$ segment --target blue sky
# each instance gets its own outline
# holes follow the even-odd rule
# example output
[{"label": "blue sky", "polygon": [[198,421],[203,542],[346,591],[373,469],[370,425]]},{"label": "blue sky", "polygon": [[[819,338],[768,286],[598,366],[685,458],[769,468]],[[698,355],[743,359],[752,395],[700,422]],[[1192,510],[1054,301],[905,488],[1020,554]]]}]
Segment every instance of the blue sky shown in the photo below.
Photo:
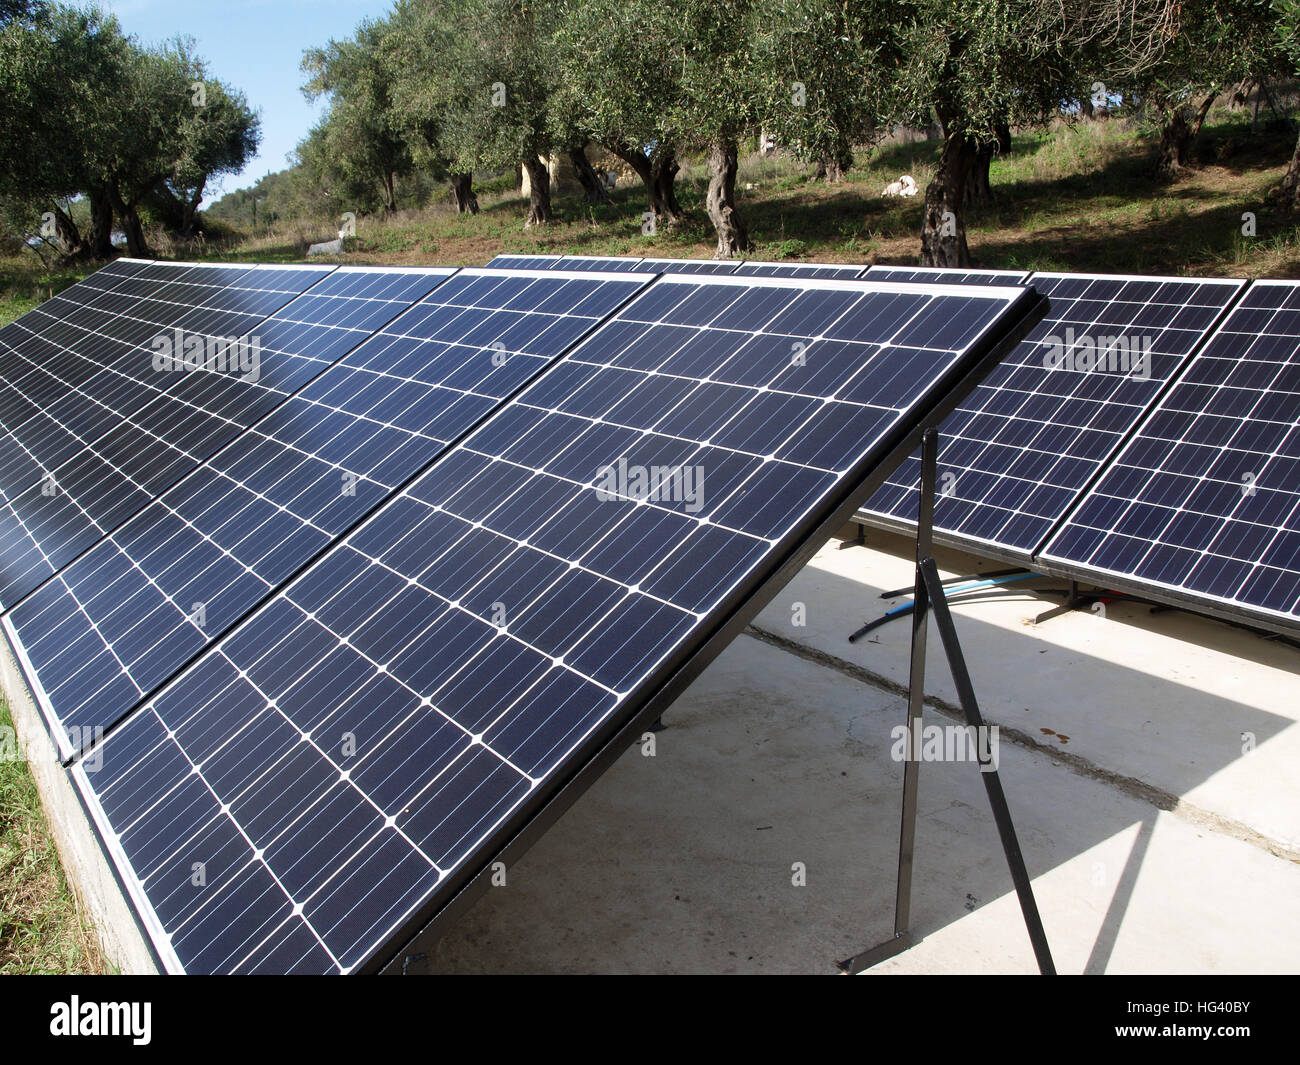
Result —
[{"label": "blue sky", "polygon": [[240,175],[225,176],[218,187],[208,186],[207,203],[224,192],[249,185],[268,172],[286,168],[286,158],[319,115],[322,104],[309,104],[299,91],[303,76],[298,67],[304,50],[351,34],[363,18],[383,16],[391,7],[391,0],[218,0],[214,3],[197,3],[190,0],[100,0],[97,6],[116,15],[125,32],[137,36],[143,44],[157,43],[181,34],[195,38],[198,53],[207,60],[213,76],[243,91],[251,107],[262,115],[262,144],[258,155]]}]

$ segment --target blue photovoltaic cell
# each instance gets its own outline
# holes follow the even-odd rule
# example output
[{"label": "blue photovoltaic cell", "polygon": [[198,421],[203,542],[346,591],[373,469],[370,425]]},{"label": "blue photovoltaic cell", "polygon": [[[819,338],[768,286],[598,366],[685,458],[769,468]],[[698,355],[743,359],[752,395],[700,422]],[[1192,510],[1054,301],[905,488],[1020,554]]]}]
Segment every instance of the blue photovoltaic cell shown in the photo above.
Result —
[{"label": "blue photovoltaic cell", "polygon": [[[640,277],[468,270],[457,274],[373,336],[368,334],[397,308],[370,314],[362,300],[393,289],[426,291],[449,273],[352,273],[338,278],[357,294],[334,318],[365,323],[358,332],[342,334],[331,357],[344,356],[250,429],[12,610],[6,622],[40,681],[38,699],[69,754],[96,728],[108,729],[187,661],[434,458],[450,443],[648,282]],[[331,341],[312,332],[302,338],[311,351]]]},{"label": "blue photovoltaic cell", "polygon": [[[544,796],[632,714],[735,608],[736,598],[766,581],[786,553],[847,500],[862,477],[1034,302],[1025,290],[921,288],[860,282],[670,277],[659,279],[308,568],[110,734],[74,774],[168,967],[188,971],[350,971],[376,963],[458,887],[457,874],[482,866]],[[191,889],[193,863],[204,862],[206,886]]]},{"label": "blue photovoltaic cell", "polygon": [[1293,625],[1300,621],[1300,284],[1288,281],[1255,281],[1042,552],[1043,560],[1120,578],[1125,584],[1171,590]]},{"label": "blue photovoltaic cell", "polygon": [[[277,396],[278,366],[272,362],[250,388],[247,373],[184,372],[157,363],[161,353],[194,344],[218,360],[228,359],[226,341],[239,338],[333,268],[227,268],[172,265],[171,277],[140,297],[112,291],[47,326],[36,309],[20,320],[27,338],[4,349],[6,450],[0,461],[0,601],[9,606],[131,513],[243,425],[240,410],[250,395]],[[127,285],[164,268],[156,263],[138,272]]]},{"label": "blue photovoltaic cell", "polygon": [[733,274],[739,264],[736,260],[698,260],[674,258],[643,258],[632,269],[638,272],[663,273],[712,274]]},{"label": "blue photovoltaic cell", "polygon": [[861,276],[869,279],[913,283],[981,284],[989,285],[1026,283],[1030,275],[1026,271],[1003,270],[971,270],[931,267],[912,267],[877,265],[869,268]]},{"label": "blue photovoltaic cell", "polygon": [[634,268],[641,260],[637,257],[562,256],[558,265],[558,269],[585,271],[626,271]]},{"label": "blue photovoltaic cell", "polygon": [[557,267],[562,257],[558,255],[542,255],[499,255],[495,257],[487,264],[487,268],[518,269],[552,269]]},{"label": "blue photovoltaic cell", "polygon": [[[1034,274],[1031,284],[1052,301],[1046,317],[959,405],[940,426],[939,489],[934,518],[936,534],[970,546],[992,545],[1027,559],[1042,543],[1240,291],[1243,283],[1235,280]],[[913,454],[865,504],[862,516],[915,524],[920,470],[919,454]],[[1098,350],[1105,352],[1104,359],[1088,370]]]},{"label": "blue photovoltaic cell", "polygon": [[852,279],[862,275],[865,267],[859,264],[792,263],[778,262],[744,261],[735,271],[736,276],[804,277],[811,278],[835,278]]}]

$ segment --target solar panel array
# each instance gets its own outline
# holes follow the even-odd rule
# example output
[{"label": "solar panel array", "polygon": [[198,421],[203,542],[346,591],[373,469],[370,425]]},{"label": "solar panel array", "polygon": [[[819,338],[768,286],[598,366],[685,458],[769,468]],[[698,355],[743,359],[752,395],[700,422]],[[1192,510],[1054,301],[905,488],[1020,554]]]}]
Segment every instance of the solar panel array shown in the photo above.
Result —
[{"label": "solar panel array", "polygon": [[85,292],[47,302],[7,327],[0,341],[0,373],[3,377],[4,460],[0,470],[0,603],[11,605],[115,527],[324,365],[314,352],[302,359],[274,361],[261,372],[219,373],[192,373],[158,368],[160,357],[213,359],[248,350],[240,341],[274,312],[325,277],[331,268],[235,267],[154,264],[101,288],[97,273]]},{"label": "solar panel array", "polygon": [[[68,754],[93,737],[93,727],[108,728],[429,462],[451,442],[645,283],[624,276],[464,271],[448,282],[447,271],[335,273],[328,281],[337,290],[316,298],[324,316],[348,322],[292,334],[319,351],[332,344],[331,365],[303,389],[9,612],[6,621],[40,682],[39,700]],[[297,322],[309,315],[294,304],[279,316]],[[282,346],[276,355],[301,355]]]},{"label": "solar panel array", "polygon": [[1041,555],[1047,564],[1111,577],[1128,585],[1209,601],[1231,608],[1231,616],[1249,616],[1293,625],[1300,617],[1300,285],[1294,282],[1256,281],[1068,517]]},{"label": "solar panel array", "polygon": [[[1240,292],[1243,282],[1217,279],[1153,278],[1039,273],[1031,283],[1052,300],[1047,316],[941,425],[938,465],[940,492],[934,515],[936,535],[946,542],[1028,561],[1067,511]],[[914,454],[863,507],[864,516],[915,525],[920,456]]]},{"label": "solar panel array", "polygon": [[329,364],[5,614],[5,625],[66,756],[92,741],[70,770],[165,965],[183,971],[351,971],[375,966],[451,896],[609,734],[628,721],[814,530],[859,500],[863,478],[1035,303],[1022,289],[951,290],[819,280],[471,270],[421,278],[427,288],[331,349]]},{"label": "solar panel array", "polygon": [[[378,969],[514,839],[611,738],[714,653],[764,599],[805,540],[857,505],[872,473],[1044,301],[1025,287],[878,267],[861,280],[832,280],[857,266],[505,256],[506,268],[466,271],[194,266],[121,260],[0,330],[0,428],[9,437],[0,469],[2,623],[104,843],[165,967],[183,972],[352,972]],[[1012,346],[942,423],[937,535],[1073,575],[1096,575],[1285,626],[1300,621],[1300,285],[1233,281],[1036,274],[1028,282],[1052,297],[1049,315]],[[155,338],[168,332],[183,350],[185,338],[258,337],[256,373],[158,371]],[[914,458],[873,495],[874,520],[899,528],[914,520]]]},{"label": "solar panel array", "polygon": [[[498,255],[487,265],[498,268],[526,269],[615,270],[630,269],[640,272],[730,274],[751,276],[829,278],[853,279],[863,276],[864,266],[857,264],[836,264],[723,260],[719,261],[676,258],[652,258],[557,255]],[[1004,272],[992,271],[989,284],[1001,284],[1005,281],[991,276]],[[1024,274],[1007,274],[1023,281]],[[900,276],[892,280],[908,280]]]}]

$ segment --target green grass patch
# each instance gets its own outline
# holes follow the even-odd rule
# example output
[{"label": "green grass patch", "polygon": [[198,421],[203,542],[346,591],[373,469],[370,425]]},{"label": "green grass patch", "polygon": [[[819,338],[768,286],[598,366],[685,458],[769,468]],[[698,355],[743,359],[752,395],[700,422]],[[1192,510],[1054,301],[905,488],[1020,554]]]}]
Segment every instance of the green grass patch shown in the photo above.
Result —
[{"label": "green grass patch", "polygon": [[17,749],[8,705],[0,698],[0,974],[73,973],[101,973],[107,969],[94,933],[82,914],[66,880],[44,818],[36,786],[25,762],[15,757]]}]

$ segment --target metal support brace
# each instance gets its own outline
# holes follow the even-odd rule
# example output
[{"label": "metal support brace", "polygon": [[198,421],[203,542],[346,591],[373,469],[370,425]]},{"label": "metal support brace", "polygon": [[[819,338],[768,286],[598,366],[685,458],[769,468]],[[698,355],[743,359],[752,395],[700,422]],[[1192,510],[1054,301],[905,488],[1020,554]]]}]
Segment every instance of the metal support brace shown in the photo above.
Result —
[{"label": "metal support brace", "polygon": [[[983,728],[982,718],[932,554],[932,533],[938,446],[937,429],[927,428],[922,439],[922,469],[918,513],[912,642],[907,717],[908,742],[904,773],[894,931],[891,939],[838,964],[843,972],[856,973],[902,952],[921,940],[910,929],[910,908],[915,839],[928,623],[933,609],[968,727]],[[996,771],[981,765],[981,773],[1041,973],[1054,975],[1055,969],[1000,780]]]}]

